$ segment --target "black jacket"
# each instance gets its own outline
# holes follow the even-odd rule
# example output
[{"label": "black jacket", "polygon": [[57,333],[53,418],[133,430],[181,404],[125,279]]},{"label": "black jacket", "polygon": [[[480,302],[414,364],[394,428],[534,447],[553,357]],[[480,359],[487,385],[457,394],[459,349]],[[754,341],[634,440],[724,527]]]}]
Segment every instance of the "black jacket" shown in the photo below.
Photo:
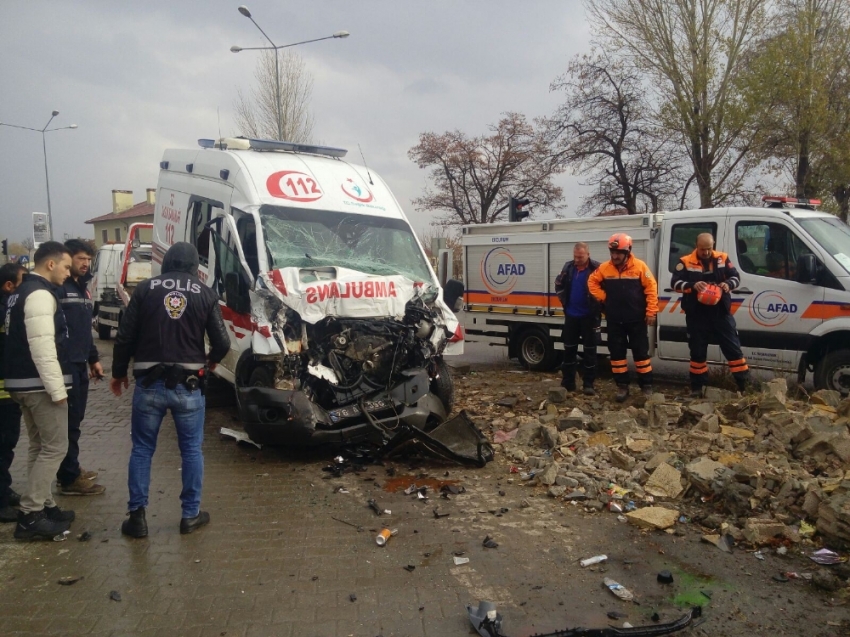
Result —
[{"label": "black jacket", "polygon": [[[131,357],[134,359],[134,375],[138,375],[159,364],[177,365],[191,369],[199,369],[207,362],[218,363],[230,350],[230,340],[221,315],[217,293],[205,285],[197,278],[198,254],[194,246],[184,242],[173,244],[164,257],[161,274],[143,282],[135,289],[128,307],[122,317],[114,347],[112,376],[116,378],[126,378]],[[211,348],[209,354],[205,353],[204,333],[209,337]]]},{"label": "black jacket", "polygon": [[53,336],[56,354],[62,375],[62,379],[55,378],[54,384],[59,383],[58,388],[63,381],[66,389],[71,387],[72,380],[68,358],[68,333],[63,312],[60,307],[55,286],[43,277],[36,274],[24,274],[20,287],[7,299],[6,324],[6,339],[4,351],[5,369],[5,386],[8,392],[25,392],[50,391],[41,377],[31,351],[28,330],[25,320],[25,307],[28,297],[35,292],[46,290],[56,299],[56,309],[53,315]]},{"label": "black jacket", "polygon": [[87,289],[87,284],[92,278],[92,274],[88,273],[76,281],[71,275],[57,290],[60,306],[64,313],[69,335],[68,357],[70,362],[92,364],[99,361],[99,355],[92,334],[93,302]]},{"label": "black jacket", "polygon": [[[561,271],[555,280],[555,292],[566,312],[571,293],[571,289],[574,276],[576,270],[574,260],[567,261]],[[598,304],[591,294],[587,291],[588,304],[593,314],[599,314],[599,309]],[[589,259],[588,267],[589,273],[593,272],[601,265],[596,260]]]},{"label": "black jacket", "polygon": [[714,306],[710,306],[699,303],[693,285],[700,281],[716,284],[725,282],[732,291],[740,285],[740,275],[726,253],[714,251],[706,266],[700,259],[695,251],[681,258],[671,278],[671,286],[674,291],[682,293],[681,307],[687,313],[695,312],[701,314],[710,315],[716,313],[731,314],[731,296],[729,292],[723,292],[721,302]]},{"label": "black jacket", "polygon": [[6,331],[5,327],[6,307],[6,303],[8,295],[0,293],[0,403],[11,402],[11,398],[5,390],[5,349]]}]

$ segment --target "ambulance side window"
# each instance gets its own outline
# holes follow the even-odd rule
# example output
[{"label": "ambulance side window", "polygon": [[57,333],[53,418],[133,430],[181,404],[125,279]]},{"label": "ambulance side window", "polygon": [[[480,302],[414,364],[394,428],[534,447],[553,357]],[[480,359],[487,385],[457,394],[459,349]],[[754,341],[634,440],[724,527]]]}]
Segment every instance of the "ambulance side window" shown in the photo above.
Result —
[{"label": "ambulance side window", "polygon": [[207,267],[209,263],[210,232],[209,228],[205,227],[211,218],[213,206],[207,201],[196,201],[192,203],[190,222],[190,236],[186,239],[193,244],[198,249],[200,264]]},{"label": "ambulance side window", "polygon": [[214,232],[213,237],[216,260],[215,267],[216,271],[215,275],[216,289],[229,308],[241,313],[247,313],[250,309],[250,302],[248,294],[249,281],[241,265],[237,252],[230,246],[226,244],[218,232]]},{"label": "ambulance side window", "polygon": [[699,222],[693,223],[674,224],[670,236],[671,245],[670,246],[668,269],[671,273],[675,271],[676,266],[681,258],[693,252],[696,246],[696,239],[700,234],[709,233],[716,238],[717,234],[717,224],[713,222]]},{"label": "ambulance side window", "polygon": [[752,274],[791,281],[796,281],[796,262],[801,255],[813,253],[789,228],[781,224],[766,222],[737,222],[736,227],[736,238],[738,263],[743,271]]}]

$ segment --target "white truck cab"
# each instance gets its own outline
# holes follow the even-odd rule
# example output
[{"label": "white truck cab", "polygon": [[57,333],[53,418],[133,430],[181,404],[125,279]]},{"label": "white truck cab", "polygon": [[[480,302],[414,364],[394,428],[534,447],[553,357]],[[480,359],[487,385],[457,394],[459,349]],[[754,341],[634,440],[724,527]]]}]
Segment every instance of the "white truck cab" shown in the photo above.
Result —
[{"label": "white truck cab", "polygon": [[165,151],[160,167],[153,237],[154,275],[158,274],[166,250],[177,241],[194,243],[200,255],[199,278],[220,293],[222,312],[231,337],[231,350],[214,372],[236,386],[242,419],[249,434],[257,442],[307,444],[350,440],[374,433],[380,424],[405,419],[419,426],[443,421],[451,408],[451,378],[441,356],[462,352],[462,331],[450,307],[459,301],[460,289],[446,299],[434,273],[398,202],[382,179],[365,168],[345,162],[343,149],[239,138],[199,141],[200,149]]},{"label": "white truck cab", "polygon": [[[669,281],[680,258],[693,251],[697,235],[706,231],[715,236],[717,251],[726,252],[741,274],[741,286],[732,292],[733,312],[745,356],[750,366],[782,373],[797,372],[801,381],[811,371],[815,386],[850,393],[850,228],[833,215],[813,210],[812,202],[766,197],[768,207],[705,209],[658,214],[464,227],[465,313],[463,318],[468,339],[508,345],[511,353],[532,368],[552,367],[557,359],[558,340],[563,311],[554,292],[554,280],[564,263],[572,258],[572,246],[579,241],[588,242],[593,259],[608,260],[607,239],[614,232],[626,232],[634,238],[634,254],[648,263],[659,282],[659,322],[654,333],[655,355],[662,360],[689,361],[684,312],[680,306],[681,295],[672,291]],[[724,365],[718,344],[709,345],[708,364]]]}]

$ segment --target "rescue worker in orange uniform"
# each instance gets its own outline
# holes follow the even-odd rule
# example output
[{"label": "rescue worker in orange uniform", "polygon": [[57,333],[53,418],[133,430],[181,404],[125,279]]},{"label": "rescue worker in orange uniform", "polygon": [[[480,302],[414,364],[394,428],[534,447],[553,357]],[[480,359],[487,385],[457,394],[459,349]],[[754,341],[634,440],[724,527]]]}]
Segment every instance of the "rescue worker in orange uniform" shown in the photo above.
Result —
[{"label": "rescue worker in orange uniform", "polygon": [[731,312],[731,291],[740,285],[740,275],[726,254],[714,250],[714,237],[709,233],[703,233],[697,237],[695,250],[679,260],[671,280],[671,286],[674,291],[682,293],[681,307],[685,311],[688,341],[690,352],[690,373],[691,397],[696,398],[702,396],[708,375],[707,352],[709,343],[718,343],[740,392],[744,391],[749,375],[748,366],[742,352],[734,318]]},{"label": "rescue worker in orange uniform", "polygon": [[647,264],[632,255],[632,239],[628,234],[619,233],[611,236],[608,243],[610,258],[591,274],[588,280],[588,289],[597,301],[603,305],[607,328],[607,340],[613,375],[618,388],[616,402],[625,402],[629,392],[629,375],[627,361],[627,349],[631,349],[638,377],[638,384],[645,395],[652,395],[652,371],[647,327],[655,325],[658,308],[657,283]]}]

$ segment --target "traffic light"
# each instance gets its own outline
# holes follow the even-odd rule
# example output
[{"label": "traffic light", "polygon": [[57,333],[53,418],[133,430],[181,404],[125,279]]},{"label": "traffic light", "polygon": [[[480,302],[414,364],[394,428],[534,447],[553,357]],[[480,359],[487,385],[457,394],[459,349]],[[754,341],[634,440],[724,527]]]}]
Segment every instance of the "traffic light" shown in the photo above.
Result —
[{"label": "traffic light", "polygon": [[2,253],[4,256],[8,256],[8,240],[3,238],[2,243]]},{"label": "traffic light", "polygon": [[530,199],[518,199],[511,196],[509,206],[509,222],[517,222],[521,221],[529,216],[530,212],[522,208],[530,203]]}]

